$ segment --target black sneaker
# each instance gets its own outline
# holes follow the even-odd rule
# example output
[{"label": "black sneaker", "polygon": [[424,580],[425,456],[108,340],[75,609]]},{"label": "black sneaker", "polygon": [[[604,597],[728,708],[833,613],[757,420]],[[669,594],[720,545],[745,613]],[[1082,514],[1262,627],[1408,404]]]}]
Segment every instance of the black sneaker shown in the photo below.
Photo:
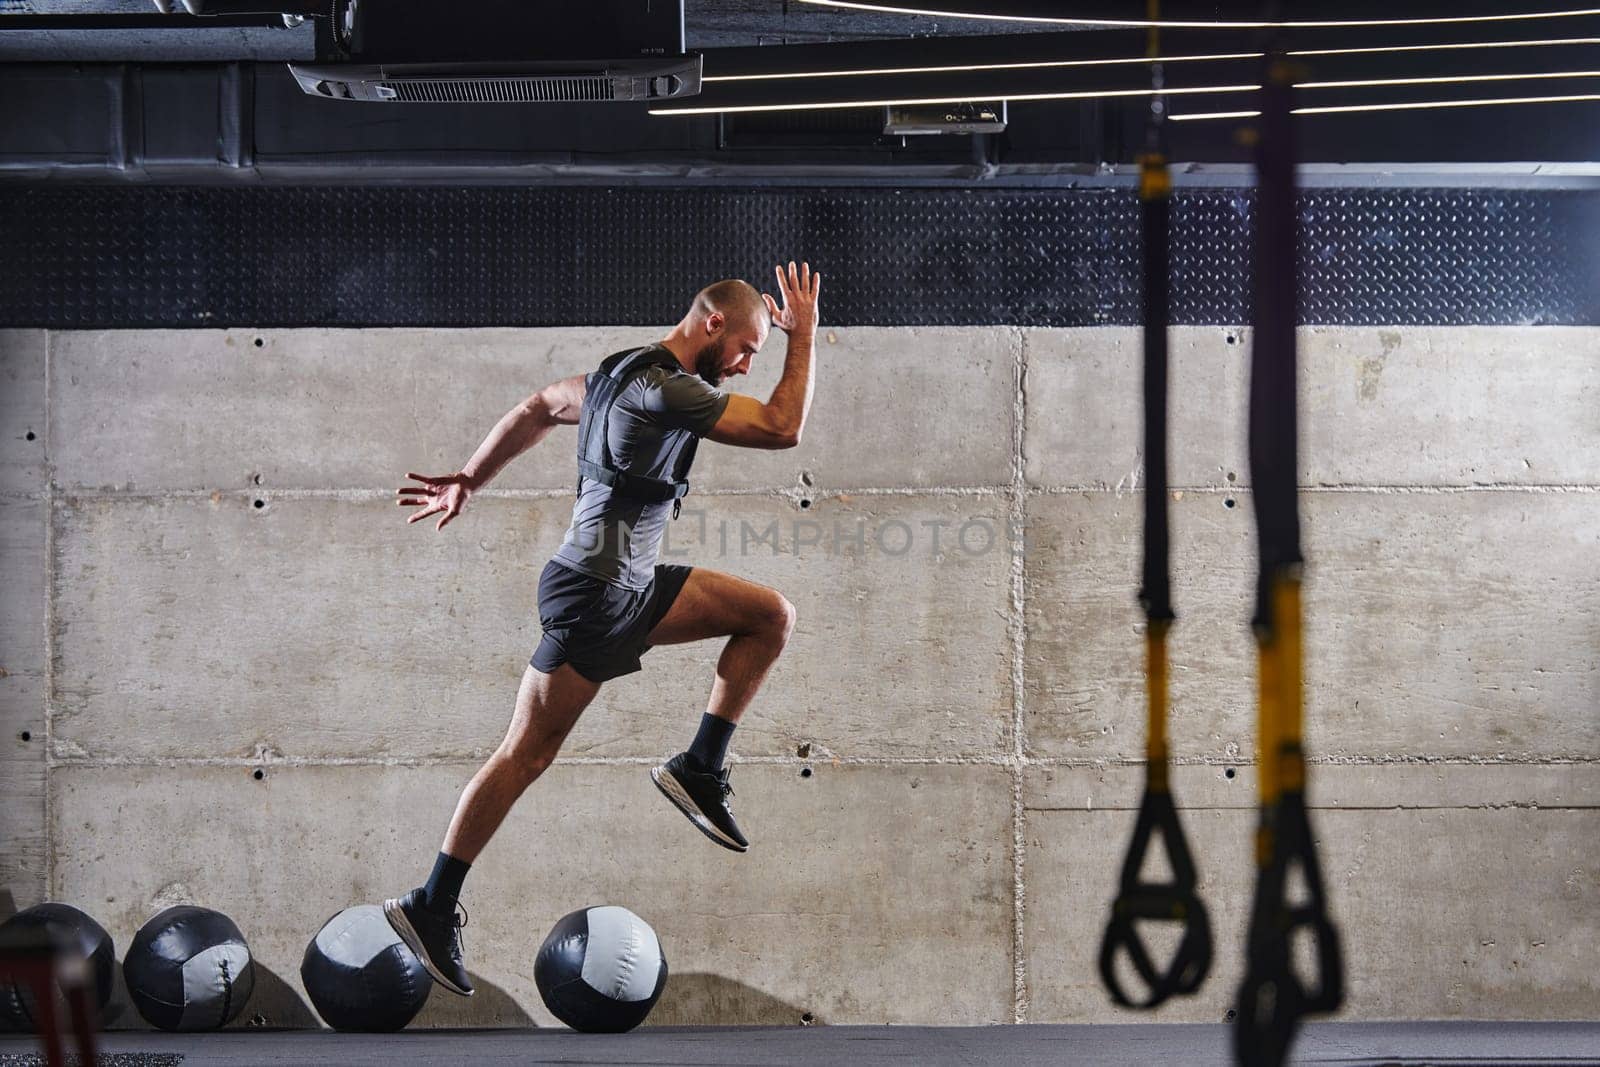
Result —
[{"label": "black sneaker", "polygon": [[433,979],[449,991],[464,996],[471,996],[474,991],[463,963],[460,928],[466,924],[465,911],[458,918],[453,907],[448,913],[433,912],[425,904],[426,897],[423,888],[416,888],[400,898],[384,901],[384,912],[391,925],[422,963]]},{"label": "black sneaker", "polygon": [[747,852],[748,843],[735,822],[727,801],[733,791],[728,782],[728,769],[715,773],[705,772],[692,756],[685,752],[675,756],[665,764],[651,770],[651,776],[659,790],[681,810],[705,835],[724,847],[737,852]]}]

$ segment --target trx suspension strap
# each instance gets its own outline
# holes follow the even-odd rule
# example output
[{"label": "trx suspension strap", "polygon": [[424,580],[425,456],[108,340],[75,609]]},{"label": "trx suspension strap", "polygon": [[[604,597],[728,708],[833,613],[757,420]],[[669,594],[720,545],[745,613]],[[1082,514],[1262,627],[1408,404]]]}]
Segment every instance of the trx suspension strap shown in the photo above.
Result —
[{"label": "trx suspension strap", "polygon": [[[1098,959],[1101,976],[1113,1000],[1122,1007],[1155,1008],[1173,994],[1192,994],[1199,988],[1209,970],[1212,948],[1208,915],[1196,892],[1196,871],[1170,794],[1167,737],[1167,677],[1166,636],[1174,618],[1170,598],[1167,480],[1167,352],[1170,179],[1164,154],[1161,65],[1152,63],[1154,94],[1145,151],[1140,160],[1140,193],[1143,242],[1144,462],[1146,470],[1143,573],[1140,600],[1147,618],[1147,688],[1148,719],[1145,790]],[[1183,924],[1178,950],[1164,970],[1158,972],[1135,924],[1140,921]],[[1152,835],[1158,831],[1165,846],[1173,876],[1172,882],[1149,882],[1140,879]],[[1130,996],[1116,974],[1117,953],[1124,952],[1145,989]],[[1156,58],[1156,29],[1150,28],[1150,58]],[[1156,1],[1150,0],[1151,20],[1156,19]]]},{"label": "trx suspension strap", "polygon": [[[1282,52],[1275,46],[1266,49],[1257,155],[1258,173],[1253,337],[1249,419],[1249,456],[1258,535],[1259,569],[1254,625],[1259,655],[1259,743],[1260,819],[1256,837],[1257,885],[1248,929],[1244,979],[1238,994],[1234,1045],[1239,1064],[1278,1066],[1285,1060],[1302,1016],[1338,1010],[1342,999],[1342,964],[1338,934],[1329,918],[1321,874],[1305,806],[1305,763],[1302,745],[1301,551],[1297,499],[1296,409],[1297,225],[1290,109],[1291,75]],[[1295,968],[1294,934],[1308,935],[1317,981],[1308,988]],[[1288,900],[1290,873],[1299,867],[1305,896],[1299,903]]]},{"label": "trx suspension strap", "polygon": [[692,436],[683,449],[678,462],[675,480],[656,479],[628,473],[617,467],[610,452],[607,428],[611,408],[617,397],[633,377],[653,366],[681,369],[674,356],[657,345],[615,354],[603,361],[599,369],[587,375],[585,400],[581,408],[577,452],[580,495],[583,477],[607,485],[616,496],[649,503],[674,502],[673,517],[678,517],[682,498],[690,489],[685,476],[692,463],[698,439]]}]

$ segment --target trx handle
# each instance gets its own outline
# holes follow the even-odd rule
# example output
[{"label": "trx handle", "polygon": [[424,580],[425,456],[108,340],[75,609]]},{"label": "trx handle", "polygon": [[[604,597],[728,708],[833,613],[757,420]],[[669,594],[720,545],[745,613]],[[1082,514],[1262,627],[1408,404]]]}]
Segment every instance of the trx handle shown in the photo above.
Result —
[{"label": "trx handle", "polygon": [[[1343,962],[1339,936],[1329,916],[1324,885],[1304,800],[1305,764],[1300,734],[1302,667],[1300,583],[1294,571],[1284,570],[1269,579],[1273,628],[1257,627],[1261,674],[1261,814],[1256,837],[1257,885],[1248,928],[1245,977],[1238,993],[1234,1044],[1241,1065],[1275,1067],[1286,1059],[1301,1018],[1312,1013],[1338,1011],[1343,999]],[[1294,934],[1309,931],[1318,981],[1308,989],[1294,968]],[[1291,873],[1298,864],[1307,900],[1292,905],[1286,895]]]},{"label": "trx handle", "polygon": [[[1169,791],[1149,790],[1144,794],[1132,843],[1123,866],[1122,880],[1102,942],[1099,959],[1101,977],[1116,1004],[1137,1009],[1152,1009],[1173,995],[1190,995],[1199,989],[1209,971],[1212,958],[1212,939],[1208,914],[1196,891],[1196,874]],[[1135,923],[1140,921],[1182,923],[1183,929],[1179,945],[1165,972],[1158,972]],[[1175,876],[1170,883],[1143,882],[1138,877],[1153,831],[1160,830]],[[1146,988],[1143,996],[1131,996],[1124,988],[1115,970],[1118,953],[1123,951]]]},{"label": "trx handle", "polygon": [[[1150,708],[1147,783],[1133,835],[1123,863],[1118,891],[1098,956],[1101,976],[1114,1002],[1127,1008],[1152,1009],[1172,996],[1196,993],[1209,971],[1212,957],[1212,938],[1208,914],[1197,894],[1197,872],[1169,790],[1165,733],[1166,707],[1166,668],[1165,641],[1169,623],[1151,619],[1147,647],[1147,681]],[[1183,929],[1177,949],[1164,971],[1158,972],[1138,931],[1137,922],[1182,922]],[[1140,879],[1153,834],[1159,830],[1173,875],[1172,882],[1147,882]],[[1142,996],[1131,996],[1116,975],[1118,953],[1124,953],[1146,989]]]},{"label": "trx handle", "polygon": [[[1245,1067],[1276,1067],[1286,1060],[1301,1019],[1308,1014],[1336,1012],[1343,1001],[1343,963],[1339,935],[1328,915],[1321,874],[1302,793],[1286,791],[1274,807],[1263,811],[1257,839],[1257,850],[1269,853],[1258,880],[1247,937],[1246,976],[1238,994],[1234,1044],[1237,1061]],[[1295,934],[1309,931],[1311,948],[1317,961],[1317,985],[1307,989],[1294,967]],[[1303,905],[1293,906],[1284,897],[1289,875],[1295,864],[1300,864],[1309,899]]]}]

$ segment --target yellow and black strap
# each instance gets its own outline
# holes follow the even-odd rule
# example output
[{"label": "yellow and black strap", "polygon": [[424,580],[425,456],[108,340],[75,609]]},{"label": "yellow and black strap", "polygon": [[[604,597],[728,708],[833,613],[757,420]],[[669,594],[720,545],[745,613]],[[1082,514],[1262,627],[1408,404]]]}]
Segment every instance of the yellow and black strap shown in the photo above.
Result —
[{"label": "yellow and black strap", "polygon": [[[1167,346],[1169,261],[1170,181],[1163,143],[1163,106],[1155,27],[1151,27],[1150,44],[1154,88],[1146,148],[1140,159],[1141,228],[1143,236],[1145,469],[1144,560],[1140,600],[1148,620],[1146,682],[1148,709],[1146,785],[1098,959],[1101,975],[1114,1002],[1127,1007],[1154,1008],[1170,996],[1195,993],[1210,969],[1212,942],[1208,915],[1198,895],[1196,870],[1172,799],[1169,780],[1167,636],[1175,617],[1171,605],[1167,499]],[[1158,968],[1135,925],[1140,922],[1180,922],[1183,928],[1177,951],[1164,968]],[[1154,833],[1158,832],[1167,849],[1172,882],[1147,882],[1139,877]],[[1118,956],[1124,954],[1145,988],[1136,995],[1125,989],[1117,972]],[[1150,1],[1153,22],[1157,5]]]},{"label": "yellow and black strap", "polygon": [[[1301,1019],[1308,1014],[1336,1011],[1342,1002],[1343,968],[1339,937],[1330,917],[1305,802],[1306,765],[1302,745],[1301,549],[1297,497],[1296,407],[1297,221],[1290,111],[1291,79],[1282,53],[1269,46],[1261,96],[1261,123],[1256,141],[1258,178],[1249,443],[1251,481],[1257,522],[1259,570],[1254,624],[1259,658],[1259,763],[1260,809],[1255,851],[1258,877],[1247,934],[1245,975],[1237,996],[1234,1047],[1238,1063],[1251,1067],[1275,1067],[1286,1059]],[[1294,940],[1303,931],[1315,956],[1315,984],[1305,984],[1294,968]],[[1299,867],[1306,897],[1296,904],[1287,897],[1291,873]]]}]

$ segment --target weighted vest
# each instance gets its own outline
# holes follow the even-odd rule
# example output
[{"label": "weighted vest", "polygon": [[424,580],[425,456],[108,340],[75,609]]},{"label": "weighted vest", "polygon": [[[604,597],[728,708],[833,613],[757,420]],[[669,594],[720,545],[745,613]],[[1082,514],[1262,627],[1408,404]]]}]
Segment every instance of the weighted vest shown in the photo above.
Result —
[{"label": "weighted vest", "polygon": [[605,358],[598,370],[587,375],[585,398],[581,407],[577,451],[580,494],[583,477],[605,485],[617,496],[649,503],[674,502],[673,517],[678,517],[682,497],[690,490],[686,476],[695,455],[698,439],[692,435],[680,455],[674,480],[657,479],[629,473],[618,468],[610,453],[607,426],[612,405],[625,386],[637,375],[656,365],[681,371],[681,366],[672,354],[659,346],[649,347],[621,352]]}]

